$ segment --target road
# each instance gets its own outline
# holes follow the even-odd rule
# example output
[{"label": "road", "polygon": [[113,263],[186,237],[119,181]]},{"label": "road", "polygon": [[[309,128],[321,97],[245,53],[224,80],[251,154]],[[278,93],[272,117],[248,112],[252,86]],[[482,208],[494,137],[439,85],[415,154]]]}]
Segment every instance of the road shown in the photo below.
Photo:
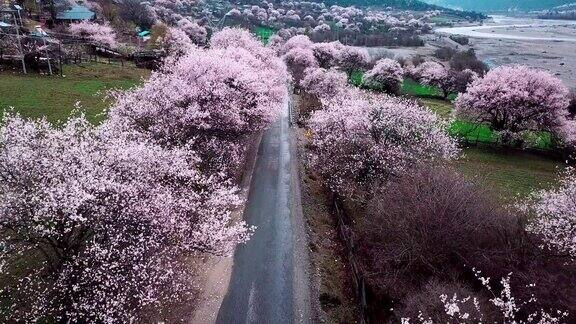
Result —
[{"label": "road", "polygon": [[264,133],[259,149],[244,216],[249,225],[257,226],[256,232],[247,244],[239,246],[235,253],[232,274],[228,290],[218,314],[217,323],[280,323],[309,322],[309,292],[307,283],[307,261],[301,256],[308,253],[300,238],[305,236],[302,224],[301,207],[299,199],[299,185],[293,158],[295,156],[291,142],[288,107],[288,99],[278,121]]}]

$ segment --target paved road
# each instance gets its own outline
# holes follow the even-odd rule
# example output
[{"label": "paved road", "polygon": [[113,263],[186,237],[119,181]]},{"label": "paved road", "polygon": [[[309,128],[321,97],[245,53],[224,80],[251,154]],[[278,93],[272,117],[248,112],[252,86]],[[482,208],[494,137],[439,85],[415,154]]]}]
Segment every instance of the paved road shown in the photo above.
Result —
[{"label": "paved road", "polygon": [[230,284],[217,318],[217,323],[286,323],[301,322],[303,312],[300,308],[302,297],[306,298],[306,292],[299,291],[304,285],[296,284],[294,279],[303,277],[298,256],[294,255],[295,247],[299,241],[293,237],[301,230],[295,227],[293,217],[298,215],[299,202],[294,199],[294,174],[288,117],[288,101],[280,119],[268,130],[264,133],[259,149],[244,217],[248,224],[257,226],[256,232],[247,244],[238,247],[234,256],[234,263]]}]

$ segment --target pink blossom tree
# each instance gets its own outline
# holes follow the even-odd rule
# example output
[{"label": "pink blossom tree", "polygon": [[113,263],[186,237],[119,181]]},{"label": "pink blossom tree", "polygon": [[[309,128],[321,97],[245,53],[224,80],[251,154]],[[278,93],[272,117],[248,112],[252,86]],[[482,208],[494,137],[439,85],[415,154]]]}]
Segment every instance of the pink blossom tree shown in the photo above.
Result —
[{"label": "pink blossom tree", "polygon": [[340,62],[340,66],[345,70],[349,72],[359,70],[365,67],[370,61],[370,57],[368,53],[365,49],[356,47],[347,46],[341,51]]},{"label": "pink blossom tree", "polygon": [[347,197],[358,196],[370,187],[384,185],[390,178],[408,171],[412,166],[422,162],[455,157],[458,151],[455,143],[444,131],[440,122],[435,115],[411,101],[365,92],[352,88],[331,99],[323,101],[325,108],[314,112],[309,122],[313,137],[312,142],[313,152],[312,165],[325,179],[331,189]]},{"label": "pink blossom tree", "polygon": [[560,253],[569,255],[572,259],[576,259],[576,175],[573,169],[569,169],[561,180],[558,188],[538,192],[534,193],[522,207],[534,215],[531,222],[528,227],[529,231],[543,238],[544,246]]},{"label": "pink blossom tree", "polygon": [[207,42],[207,37],[208,33],[205,27],[199,25],[197,22],[193,22],[186,18],[182,18],[177,24],[179,28],[185,32],[194,44],[199,45],[205,45]]},{"label": "pink blossom tree", "polygon": [[569,113],[567,109],[569,104],[568,91],[561,81],[548,73],[523,66],[505,66],[492,70],[483,78],[472,83],[466,93],[460,95],[456,101],[456,114],[462,118],[488,124],[494,131],[503,131],[518,133],[529,130],[534,131],[549,131],[557,133],[572,133],[568,128],[572,127],[567,118]]},{"label": "pink blossom tree", "polygon": [[326,41],[326,39],[330,37],[332,31],[330,25],[329,25],[325,23],[321,23],[314,27],[312,31],[312,39],[315,41]]},{"label": "pink blossom tree", "polygon": [[[220,180],[204,176],[197,168],[198,157],[188,148],[165,149],[149,141],[134,140],[111,131],[106,124],[97,130],[82,118],[72,118],[61,129],[53,128],[47,121],[28,121],[12,116],[5,116],[0,134],[0,248],[0,274],[4,281],[0,293],[10,295],[10,321],[94,322],[103,323],[141,321],[145,311],[154,313],[160,305],[192,297],[195,285],[186,258],[198,253],[229,254],[235,245],[246,240],[251,232],[243,222],[231,222],[231,210],[241,202],[236,194],[237,189]],[[21,271],[11,272],[16,263]]]},{"label": "pink blossom tree", "polygon": [[160,47],[163,49],[170,59],[176,59],[181,57],[187,54],[197,48],[192,42],[188,35],[182,30],[178,28],[172,27],[168,27],[164,36],[160,39],[158,39]]},{"label": "pink blossom tree", "polygon": [[309,68],[314,68],[319,66],[317,61],[311,48],[305,48],[297,47],[290,50],[285,54],[282,57],[288,68],[296,85],[299,85],[300,81],[304,76],[304,71]]},{"label": "pink blossom tree", "polygon": [[[178,146],[190,144],[207,160],[215,163],[213,170],[231,172],[237,167],[232,161],[240,161],[241,157],[234,155],[240,150],[237,146],[244,135],[265,129],[276,119],[287,95],[287,77],[285,71],[276,69],[281,63],[278,58],[268,58],[265,62],[243,48],[231,47],[224,49],[196,50],[153,74],[147,83],[140,87],[119,95],[116,104],[110,112],[110,121],[120,129],[134,130],[166,146]],[[202,150],[216,145],[203,145],[215,137],[222,142],[217,152],[229,155],[225,157],[213,154],[215,149]],[[231,162],[222,164],[217,161],[226,161]],[[231,145],[230,149],[225,145]]]},{"label": "pink blossom tree", "polygon": [[441,93],[443,98],[447,99],[449,95],[456,93],[461,93],[465,92],[469,85],[479,77],[477,73],[471,70],[467,69],[460,71],[444,67],[442,64],[433,61],[429,61],[421,64],[410,71],[411,76],[423,84],[437,88]]},{"label": "pink blossom tree", "polygon": [[275,70],[269,69],[249,52],[241,48],[197,50],[169,66],[165,66],[161,71],[153,73],[149,80],[142,87],[120,94],[117,103],[110,113],[112,119],[121,116],[129,117],[137,129],[153,133],[153,137],[163,141],[184,143],[198,131],[216,132],[235,135],[239,133],[258,131],[266,128],[276,117],[281,108],[286,92],[285,75],[277,75]]},{"label": "pink blossom tree", "polygon": [[348,82],[346,74],[333,68],[331,69],[315,68],[310,68],[305,70],[304,77],[300,83],[301,87],[307,92],[323,99],[328,99],[336,96],[341,92],[345,91]]},{"label": "pink blossom tree", "polygon": [[313,53],[319,64],[323,68],[329,68],[338,65],[341,60],[342,52],[344,50],[345,46],[338,41],[334,42],[326,43],[317,43],[313,44]]},{"label": "pink blossom tree", "polygon": [[309,38],[308,36],[304,35],[297,35],[292,37],[285,42],[281,53],[285,54],[292,50],[297,48],[302,49],[306,49],[310,50],[313,48],[314,44]]},{"label": "pink blossom tree", "polygon": [[109,24],[98,24],[93,22],[87,21],[80,21],[82,22],[72,23],[68,29],[71,34],[79,36],[88,38],[96,44],[101,46],[105,46],[111,48],[115,48],[119,45],[116,39],[116,34]]},{"label": "pink blossom tree", "polygon": [[400,64],[396,61],[391,59],[382,59],[377,62],[373,68],[364,75],[364,83],[371,88],[376,88],[384,91],[388,93],[395,94],[399,93],[404,77],[404,70]]},{"label": "pink blossom tree", "polygon": [[448,69],[441,64],[436,62],[428,61],[423,63],[412,69],[411,74],[414,77],[423,84],[439,88],[442,92],[444,98],[447,98],[450,93],[443,90],[449,87],[446,86],[449,73]]},{"label": "pink blossom tree", "polygon": [[263,46],[262,42],[251,34],[248,30],[237,28],[224,28],[224,29],[214,34],[211,39],[210,46],[213,49],[231,49],[231,52],[235,48],[240,48],[248,52],[256,58],[256,60],[249,60],[254,68],[268,70],[273,70],[276,75],[273,79],[276,82],[285,82],[287,77],[287,73],[285,64],[277,56],[274,49]]}]

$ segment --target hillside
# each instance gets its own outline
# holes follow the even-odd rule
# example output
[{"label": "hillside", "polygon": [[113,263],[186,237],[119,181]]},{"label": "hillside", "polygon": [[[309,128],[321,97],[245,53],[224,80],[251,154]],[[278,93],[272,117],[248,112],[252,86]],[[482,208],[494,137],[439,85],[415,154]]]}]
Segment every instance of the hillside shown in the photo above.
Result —
[{"label": "hillside", "polygon": [[574,2],[574,0],[492,0],[488,1],[468,0],[425,0],[427,3],[437,5],[460,9],[487,12],[494,11],[517,10],[526,11],[548,9],[558,6]]},{"label": "hillside", "polygon": [[366,6],[388,6],[402,9],[417,10],[432,10],[439,9],[437,5],[435,5],[418,0],[329,0],[327,1],[323,1],[327,4],[347,5]]},{"label": "hillside", "polygon": [[328,0],[326,1],[316,1],[319,2],[323,2],[329,5],[354,6],[372,6],[391,7],[404,10],[424,11],[429,10],[440,10],[447,11],[461,17],[470,17],[476,19],[481,19],[484,17],[475,12],[469,11],[461,12],[463,11],[450,9],[441,5],[433,4],[424,1],[416,0]]}]

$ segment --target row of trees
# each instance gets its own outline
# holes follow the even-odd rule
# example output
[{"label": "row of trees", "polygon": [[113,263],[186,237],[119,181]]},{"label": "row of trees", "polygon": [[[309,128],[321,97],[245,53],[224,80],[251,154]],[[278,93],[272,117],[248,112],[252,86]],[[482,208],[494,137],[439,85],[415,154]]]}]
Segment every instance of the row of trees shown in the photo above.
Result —
[{"label": "row of trees", "polygon": [[[576,205],[573,201],[575,179],[572,170],[565,176],[559,188],[536,193],[516,208],[505,208],[487,192],[463,179],[444,162],[458,156],[457,144],[444,131],[446,125],[432,113],[409,100],[381,94],[382,90],[394,94],[405,75],[441,89],[447,94],[461,92],[456,102],[456,117],[490,125],[494,130],[505,129],[511,132],[546,131],[569,135],[572,128],[568,110],[568,92],[561,82],[547,73],[519,66],[502,67],[488,72],[484,77],[468,69],[449,69],[438,63],[424,63],[414,68],[404,68],[397,62],[387,59],[380,60],[364,75],[364,84],[379,91],[365,91],[350,87],[334,46],[329,43],[310,44],[301,36],[285,43],[284,48],[297,49],[307,57],[295,72],[303,101],[300,108],[310,133],[310,170],[321,176],[326,185],[343,200],[353,220],[352,226],[358,240],[355,252],[368,285],[370,313],[377,319],[387,318],[407,323],[464,322],[525,322],[554,323],[574,319],[573,287],[569,283],[576,275],[576,269],[573,265],[576,216]],[[570,137],[562,136],[570,144]]]},{"label": "row of trees", "polygon": [[169,306],[193,297],[197,285],[187,261],[197,253],[229,254],[236,244],[247,241],[252,231],[244,222],[231,219],[231,212],[243,202],[237,194],[234,177],[245,150],[242,139],[250,133],[264,129],[274,120],[286,97],[286,75],[284,66],[271,50],[265,48],[246,31],[227,29],[215,35],[209,50],[192,49],[179,59],[172,58],[142,86],[124,93],[116,93],[109,120],[98,126],[91,125],[82,117],[73,117],[61,127],[54,127],[44,120],[25,120],[15,115],[5,115],[0,133],[0,275],[2,279],[0,294],[7,306],[1,309],[6,320],[77,322],[131,322],[159,314]]}]

